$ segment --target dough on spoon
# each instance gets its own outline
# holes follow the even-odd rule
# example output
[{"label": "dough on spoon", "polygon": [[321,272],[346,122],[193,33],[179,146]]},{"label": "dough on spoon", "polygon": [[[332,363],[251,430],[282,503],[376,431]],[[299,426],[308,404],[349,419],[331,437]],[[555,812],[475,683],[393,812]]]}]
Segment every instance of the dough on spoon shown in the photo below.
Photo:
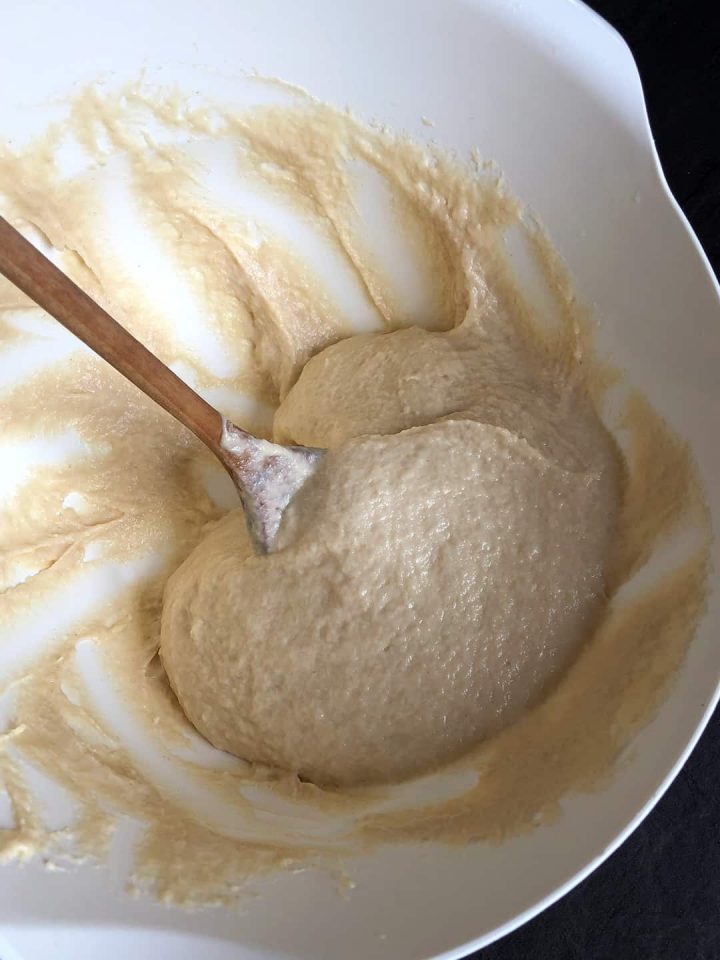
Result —
[{"label": "dough on spoon", "polygon": [[[603,569],[616,507],[614,461],[601,424],[576,399],[578,422],[591,418],[596,443],[589,443],[577,423],[562,436],[547,411],[566,409],[565,419],[573,420],[572,407],[559,391],[529,406],[516,382],[505,388],[509,425],[482,422],[479,411],[403,429],[402,416],[417,420],[448,414],[436,399],[429,412],[407,406],[401,390],[368,407],[364,436],[353,437],[363,417],[353,419],[359,381],[380,389],[379,380],[356,375],[357,346],[333,347],[332,377],[313,379],[311,365],[323,370],[323,354],[310,363],[278,414],[286,437],[295,401],[312,427],[312,442],[333,447],[283,515],[276,552],[263,557],[252,554],[241,510],[226,516],[168,581],[162,620],[161,654],[168,676],[189,719],[214,745],[250,760],[276,766],[325,785],[397,780],[424,772],[454,757],[511,720],[541,694],[586,636],[604,601]],[[391,370],[392,335],[346,340],[382,358],[375,361]],[[313,383],[344,383],[348,392],[329,409],[320,389],[311,418]],[[486,390],[501,420],[503,386]],[[453,385],[446,381],[446,396],[452,397],[466,363],[458,362]],[[434,379],[442,364],[427,358]],[[395,337],[404,355],[407,335]],[[432,380],[416,396],[432,394]],[[478,398],[465,396],[469,409]]]}]

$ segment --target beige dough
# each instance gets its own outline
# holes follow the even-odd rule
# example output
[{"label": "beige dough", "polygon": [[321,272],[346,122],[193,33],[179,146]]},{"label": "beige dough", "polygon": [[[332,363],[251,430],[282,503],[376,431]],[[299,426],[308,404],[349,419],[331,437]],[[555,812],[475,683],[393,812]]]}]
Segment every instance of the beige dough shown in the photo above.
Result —
[{"label": "beige dough", "polygon": [[[73,342],[51,363],[58,325],[0,281],[0,447],[13,452],[74,437],[72,458],[31,470],[0,503],[1,799],[9,802],[15,826],[0,831],[2,861],[36,858],[50,867],[104,858],[128,818],[140,828],[126,878],[130,887],[172,903],[233,904],[265,873],[325,865],[344,879],[352,858],[389,843],[495,844],[558,817],[569,794],[603,787],[674,684],[705,605],[711,535],[708,512],[688,447],[624,375],[594,348],[593,323],[549,241],[493,168],[466,163],[293,91],[284,104],[239,109],[140,83],[118,88],[110,82],[77,92],[65,116],[30,142],[0,144],[0,206],[4,216],[45,245],[71,277],[236,423],[263,437],[273,436],[332,447],[326,466],[288,517],[285,549],[262,561],[250,555],[241,515],[220,519],[233,494],[220,467],[203,445],[101,361]],[[237,751],[326,777],[401,776],[462,752],[463,775],[438,797],[434,783],[418,788],[321,789],[273,767],[240,763],[200,744],[156,660],[164,588],[172,572],[162,649],[190,716],[207,735]],[[388,232],[412,258],[411,289],[367,232],[357,190],[356,171],[369,170],[387,190]],[[256,188],[299,218],[332,259],[333,271],[320,271],[305,247],[249,216],[243,198]],[[504,237],[518,230],[546,296],[537,300],[512,273]],[[48,788],[54,783],[73,822],[48,820]],[[603,584],[599,573],[616,501],[619,472],[620,505]],[[621,471],[594,406],[625,451]],[[218,157],[233,190],[215,192]],[[542,605],[551,619],[522,620],[522,611]],[[464,753],[466,744],[505,722],[505,729]],[[62,630],[55,614],[68,601],[72,620]],[[146,259],[126,229],[156,250]],[[281,88],[254,77],[263,94]]]},{"label": "beige dough", "polygon": [[549,684],[589,632],[603,598],[603,565],[614,524],[617,494],[612,446],[588,402],[568,385],[545,386],[522,361],[524,356],[466,327],[447,335],[412,330],[348,339],[313,358],[277,413],[276,436],[331,448],[315,476],[303,487],[283,517],[276,553],[253,556],[240,510],[226,516],[169,581],[163,611],[161,653],[169,678],[189,718],[212,743],[244,758],[286,769],[319,783],[350,784],[406,778],[451,759],[512,719]]}]

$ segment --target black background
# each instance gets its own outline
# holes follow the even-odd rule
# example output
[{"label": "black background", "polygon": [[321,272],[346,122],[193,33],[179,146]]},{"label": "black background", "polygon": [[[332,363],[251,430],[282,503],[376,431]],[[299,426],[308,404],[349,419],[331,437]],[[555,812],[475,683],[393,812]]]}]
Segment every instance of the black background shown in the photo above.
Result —
[{"label": "black background", "polygon": [[[720,960],[720,715],[716,712],[694,753],[671,788],[643,824],[608,861],[565,898],[513,934],[473,955],[481,960]],[[670,187],[690,220],[716,271],[720,275],[720,0],[703,3],[692,0],[591,0],[589,5],[613,24],[628,42],[640,70],[657,147]],[[708,442],[720,443],[720,432]]]}]

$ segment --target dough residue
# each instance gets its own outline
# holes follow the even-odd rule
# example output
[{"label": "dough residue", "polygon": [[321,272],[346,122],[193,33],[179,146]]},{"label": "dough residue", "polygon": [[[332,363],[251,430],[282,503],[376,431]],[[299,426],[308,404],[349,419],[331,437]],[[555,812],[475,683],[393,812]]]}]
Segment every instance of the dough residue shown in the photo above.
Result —
[{"label": "dough residue", "polygon": [[[337,861],[379,843],[433,838],[449,843],[500,839],[557,814],[563,795],[597,787],[665,695],[684,656],[704,603],[710,525],[689,452],[649,404],[592,350],[592,328],[555,253],[496,172],[371,126],[288,87],[272,86],[261,105],[239,111],[135,85],[84,91],[67,105],[67,115],[26,145],[0,149],[0,208],[113,315],[241,427],[268,438],[328,447],[327,463],[311,478],[281,527],[284,547],[265,559],[287,591],[281,610],[249,549],[230,482],[203,446],[5,283],[0,285],[0,445],[6,463],[0,508],[0,778],[12,816],[0,832],[2,856],[62,862],[103,857],[117,824],[128,815],[143,824],[129,882],[171,901],[231,902],[247,879],[265,871]],[[291,697],[288,718],[273,739],[247,729],[238,741],[216,742],[241,752],[253,737],[264,751],[252,765],[208,747],[181,712],[158,657],[163,591],[177,569],[170,592],[170,616],[184,617],[185,605],[172,599],[187,575],[199,611],[227,602],[227,617],[247,616],[247,694],[263,717],[270,683],[284,683],[283,657],[310,692]],[[409,557],[453,593],[459,568],[475,571],[484,598],[506,589],[508,570],[522,571],[511,621],[523,640],[510,650],[528,669],[514,673],[494,603],[485,604],[488,648],[474,649],[460,602],[446,609],[447,630],[462,638],[456,672],[437,655],[446,650],[438,608],[402,564]],[[407,804],[388,786],[330,786],[375,777],[393,779],[435,766],[451,755],[457,758],[435,776],[460,771],[470,776],[441,800],[426,783]],[[544,313],[514,273],[507,239],[518,234],[542,282]],[[329,646],[338,618],[327,620],[327,639],[303,662],[298,645],[321,632],[320,610],[348,610],[347,645]],[[321,733],[306,771],[328,781],[322,788],[277,768],[293,764],[306,722]],[[373,621],[382,580],[408,587],[388,593],[396,639],[388,645]],[[394,669],[366,676],[346,670],[351,645],[363,638],[368,659],[391,658]],[[71,805],[66,824],[48,821],[37,776]],[[269,634],[232,591],[241,587],[283,627]],[[349,534],[357,539],[346,581],[372,588],[338,604]],[[203,707],[179,672],[175,681],[193,720],[203,728]],[[342,729],[311,712],[344,718],[359,703],[349,728],[357,749],[343,749]],[[408,662],[410,626],[426,618],[418,660]],[[205,551],[226,559],[212,580],[203,573]],[[398,739],[378,752],[379,730],[389,719]],[[452,679],[439,700],[429,696],[439,675]],[[452,500],[455,533],[438,529]],[[363,566],[384,536],[383,563]],[[502,491],[527,503],[522,519]],[[462,511],[480,519],[457,533]],[[390,536],[384,502],[400,527]],[[237,688],[215,706],[232,710]],[[479,707],[468,722],[466,689]],[[342,670],[354,680],[352,691],[336,681]],[[422,556],[422,542],[445,556]]]}]

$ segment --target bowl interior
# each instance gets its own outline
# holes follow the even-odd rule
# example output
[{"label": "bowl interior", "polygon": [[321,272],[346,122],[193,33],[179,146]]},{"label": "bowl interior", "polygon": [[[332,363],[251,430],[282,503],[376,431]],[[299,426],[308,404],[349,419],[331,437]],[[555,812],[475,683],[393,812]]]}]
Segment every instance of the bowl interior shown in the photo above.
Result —
[{"label": "bowl interior", "polygon": [[[98,77],[134,79],[143,67],[151,80],[234,100],[247,69],[296,82],[318,97],[465,154],[475,147],[502,167],[516,192],[542,219],[575,278],[576,290],[596,310],[599,348],[621,362],[634,382],[692,446],[714,516],[720,511],[720,450],[711,438],[720,399],[718,293],[710,269],[665,186],[652,146],[637,72],[624,42],[588,10],[568,0],[510,4],[496,0],[417,0],[410,16],[404,0],[318,0],[310,6],[282,0],[260,5],[247,0],[158,0],[154,3],[97,1],[77,16],[68,5],[10,0],[5,4],[6,50],[0,69],[0,130],[11,139],[21,139],[46,117],[42,109],[30,106]],[[568,798],[556,822],[496,846],[445,848],[431,845],[381,849],[348,865],[355,889],[342,898],[333,879],[312,871],[261,882],[258,895],[236,912],[213,910],[190,914],[127,897],[122,891],[131,828],[118,836],[108,867],[55,875],[38,864],[0,869],[0,914],[8,941],[27,958],[67,952],[73,956],[155,956],[160,949],[175,957],[292,957],[304,960],[431,957],[490,941],[579,880],[628,833],[666,786],[694,742],[716,698],[720,653],[714,639],[720,619],[715,595],[677,682],[654,721],[640,733],[605,790]]]}]

